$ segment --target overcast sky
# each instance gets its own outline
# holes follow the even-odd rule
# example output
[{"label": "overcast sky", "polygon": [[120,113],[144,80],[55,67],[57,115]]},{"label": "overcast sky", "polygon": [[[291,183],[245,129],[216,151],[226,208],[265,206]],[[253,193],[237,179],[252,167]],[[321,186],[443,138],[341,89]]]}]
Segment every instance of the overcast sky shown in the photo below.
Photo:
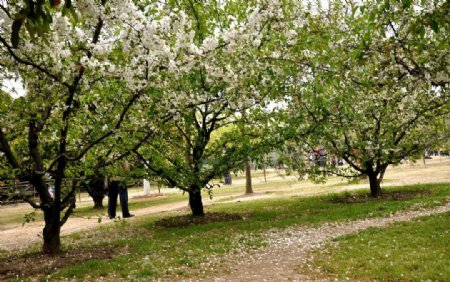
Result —
[{"label": "overcast sky", "polygon": [[13,97],[16,98],[25,95],[26,91],[23,86],[22,80],[20,79],[14,80],[8,79],[4,79],[6,80],[1,81],[0,88],[4,91],[8,93]]}]

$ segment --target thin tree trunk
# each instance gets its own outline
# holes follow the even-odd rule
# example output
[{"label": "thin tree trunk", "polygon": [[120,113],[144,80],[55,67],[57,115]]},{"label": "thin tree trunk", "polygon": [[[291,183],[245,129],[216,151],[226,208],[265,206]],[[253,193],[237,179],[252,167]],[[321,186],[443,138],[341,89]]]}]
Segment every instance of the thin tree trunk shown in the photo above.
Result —
[{"label": "thin tree trunk", "polygon": [[252,183],[251,168],[250,164],[250,160],[247,160],[245,163],[246,181],[246,189],[245,194],[253,194]]},{"label": "thin tree trunk", "polygon": [[377,177],[378,175],[375,173],[373,173],[368,175],[370,185],[371,197],[377,198],[381,197],[381,189],[380,182]]},{"label": "thin tree trunk", "polygon": [[263,165],[263,169],[264,181],[267,182],[266,173],[266,164],[264,159]]},{"label": "thin tree trunk", "polygon": [[201,192],[200,188],[196,187],[192,187],[190,192],[189,190],[189,205],[193,216],[204,216],[204,210],[202,201]]}]

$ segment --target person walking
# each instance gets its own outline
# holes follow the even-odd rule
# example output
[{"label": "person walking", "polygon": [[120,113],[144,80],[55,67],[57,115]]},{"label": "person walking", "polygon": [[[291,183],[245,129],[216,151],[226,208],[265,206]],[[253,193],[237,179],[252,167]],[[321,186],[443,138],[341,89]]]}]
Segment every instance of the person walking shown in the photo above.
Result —
[{"label": "person walking", "polygon": [[108,188],[108,213],[110,220],[116,217],[117,198],[119,197],[120,201],[120,204],[122,212],[122,218],[127,218],[135,216],[129,212],[128,201],[128,192],[126,184],[124,181],[112,180]]},{"label": "person walking", "polygon": [[[128,218],[136,216],[129,212],[128,201],[128,193],[127,186],[126,182],[123,177],[119,177],[115,176],[110,183],[109,181],[108,190],[108,215],[110,219],[114,219],[116,216],[117,199],[119,196],[122,213],[122,218]],[[128,170],[128,165],[126,161],[123,165],[124,170]]]}]

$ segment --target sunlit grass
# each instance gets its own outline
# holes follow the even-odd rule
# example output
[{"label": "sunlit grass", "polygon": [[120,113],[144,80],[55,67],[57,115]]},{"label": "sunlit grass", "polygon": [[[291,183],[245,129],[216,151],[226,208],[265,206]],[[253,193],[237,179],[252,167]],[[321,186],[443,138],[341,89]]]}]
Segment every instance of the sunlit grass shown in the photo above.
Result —
[{"label": "sunlit grass", "polygon": [[336,244],[330,245],[324,249],[315,252],[315,259],[312,263],[314,269],[319,269],[323,275],[332,276],[342,280],[348,278],[363,281],[448,281],[450,274],[450,213],[420,218],[412,222],[398,223],[388,228],[375,228],[359,233],[346,236],[338,240]]},{"label": "sunlit grass", "polygon": [[[133,199],[134,198],[129,199],[129,207],[130,211],[136,210],[138,209],[151,207],[159,205],[167,204],[172,203],[179,202],[187,199],[187,197],[183,197],[182,193],[172,193],[162,196],[145,198]],[[104,209],[93,209],[92,206],[85,206],[74,210],[74,216],[88,216],[103,215],[107,214],[107,200],[109,199],[105,198],[104,203]],[[117,210],[117,215],[121,213],[120,203],[118,201]]]},{"label": "sunlit grass", "polygon": [[[62,241],[69,242],[68,249],[89,245],[93,247],[105,244],[114,245],[123,252],[123,256],[118,256],[110,260],[87,262],[74,266],[70,266],[51,274],[50,278],[68,278],[87,279],[87,277],[96,277],[108,274],[109,278],[116,276],[126,279],[153,279],[167,276],[174,277],[194,277],[209,276],[221,270],[220,263],[226,254],[245,248],[259,247],[265,244],[261,235],[270,228],[283,228],[291,226],[312,225],[328,222],[383,216],[404,210],[442,205],[450,194],[450,184],[440,184],[436,185],[422,185],[399,187],[386,189],[385,193],[403,191],[430,191],[430,193],[416,193],[403,200],[379,200],[347,204],[333,202],[334,198],[345,194],[310,197],[295,197],[284,199],[274,199],[235,203],[219,203],[206,207],[207,212],[239,213],[245,215],[245,220],[225,222],[217,222],[180,228],[160,228],[154,223],[164,215],[152,215],[139,218],[131,222],[120,222],[111,226],[104,226],[96,230],[69,236]],[[175,216],[185,213],[179,212],[172,212],[164,216]],[[365,191],[353,192],[359,194],[368,193]]]}]

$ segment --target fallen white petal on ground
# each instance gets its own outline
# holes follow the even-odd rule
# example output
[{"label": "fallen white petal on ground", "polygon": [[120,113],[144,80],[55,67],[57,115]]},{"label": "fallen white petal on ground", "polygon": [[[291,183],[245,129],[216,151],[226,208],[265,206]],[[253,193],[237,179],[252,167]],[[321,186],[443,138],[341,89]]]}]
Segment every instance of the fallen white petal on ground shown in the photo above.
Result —
[{"label": "fallen white petal on ground", "polygon": [[[401,212],[382,218],[374,218],[336,223],[326,223],[316,228],[306,227],[290,227],[282,230],[276,229],[268,230],[263,237],[268,246],[251,250],[241,249],[240,252],[230,254],[224,258],[212,258],[208,264],[217,266],[227,272],[224,274],[209,278],[199,280],[201,281],[305,281],[318,280],[301,273],[299,268],[307,262],[311,250],[322,247],[333,239],[352,233],[355,233],[373,227],[383,227],[396,222],[409,221],[415,218],[425,216],[442,213],[450,211],[450,202],[445,205],[432,209]],[[224,262],[221,266],[219,261]]]}]

